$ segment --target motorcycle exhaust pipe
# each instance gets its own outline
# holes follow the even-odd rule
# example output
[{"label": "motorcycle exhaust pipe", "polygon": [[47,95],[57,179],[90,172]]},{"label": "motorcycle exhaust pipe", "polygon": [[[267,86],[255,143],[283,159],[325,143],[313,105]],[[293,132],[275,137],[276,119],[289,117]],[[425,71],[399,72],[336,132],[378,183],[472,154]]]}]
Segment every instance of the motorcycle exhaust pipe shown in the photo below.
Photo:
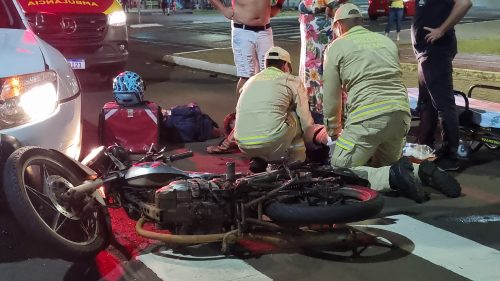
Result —
[{"label": "motorcycle exhaust pipe", "polygon": [[231,238],[233,231],[226,233],[211,234],[201,235],[180,235],[160,233],[149,231],[144,229],[143,226],[148,221],[144,218],[140,218],[136,224],[136,231],[140,236],[151,239],[167,243],[176,244],[199,244],[206,243],[221,242],[226,239]]},{"label": "motorcycle exhaust pipe", "polygon": [[206,243],[222,242],[224,250],[224,244],[228,242],[234,242],[240,240],[250,240],[264,242],[274,245],[280,248],[297,248],[304,247],[327,246],[334,249],[345,251],[354,249],[360,245],[368,245],[370,240],[374,240],[372,236],[368,234],[355,232],[349,227],[344,227],[336,229],[332,231],[322,233],[312,232],[310,233],[306,232],[299,234],[289,234],[285,233],[281,234],[269,233],[250,233],[240,234],[236,231],[231,231],[226,233],[199,235],[179,235],[159,233],[146,230],[142,227],[148,221],[144,218],[140,218],[136,224],[136,232],[141,236],[150,239],[172,244],[179,244],[190,245]]}]

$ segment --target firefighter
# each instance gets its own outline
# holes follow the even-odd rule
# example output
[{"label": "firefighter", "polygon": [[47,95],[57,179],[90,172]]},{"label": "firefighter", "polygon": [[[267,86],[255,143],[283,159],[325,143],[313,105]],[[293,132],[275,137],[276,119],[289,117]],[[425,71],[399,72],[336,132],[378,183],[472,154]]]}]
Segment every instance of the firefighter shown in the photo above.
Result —
[{"label": "firefighter", "polygon": [[[340,6],[334,15],[333,30],[339,37],[327,47],[325,54],[324,69],[324,123],[330,137],[335,140],[331,160],[331,166],[351,168],[356,174],[370,182],[373,189],[384,191],[395,189],[403,195],[421,203],[427,199],[420,180],[438,189],[448,196],[455,197],[460,195],[460,186],[456,180],[429,161],[424,161],[419,170],[418,165],[413,166],[407,157],[401,157],[411,119],[407,92],[402,80],[402,72],[400,66],[397,46],[385,36],[369,31],[361,26],[362,16],[357,6],[349,3]],[[347,101],[343,109],[341,90],[347,91]],[[344,114],[345,120],[341,122]]]},{"label": "firefighter", "polygon": [[[279,161],[284,157],[291,161],[304,161],[306,157],[304,141],[311,142],[314,135],[318,136],[322,134],[314,134],[314,130],[321,130],[322,126],[315,125],[308,107],[308,96],[303,84],[299,78],[291,74],[292,69],[290,56],[287,51],[279,47],[271,47],[265,55],[265,69],[249,79],[244,85],[236,107],[235,138],[240,150],[252,158],[262,159],[268,162]],[[327,140],[321,140],[323,144]]]}]

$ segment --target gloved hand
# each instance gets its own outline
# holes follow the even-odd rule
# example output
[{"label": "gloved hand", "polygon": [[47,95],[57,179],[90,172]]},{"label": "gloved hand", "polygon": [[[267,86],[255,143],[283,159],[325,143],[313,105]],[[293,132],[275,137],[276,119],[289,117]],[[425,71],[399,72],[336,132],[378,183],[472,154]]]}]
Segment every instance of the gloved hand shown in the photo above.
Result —
[{"label": "gloved hand", "polygon": [[331,138],[328,136],[326,128],[323,126],[317,126],[319,127],[315,130],[313,138],[313,142],[317,145],[323,144],[324,145],[328,145],[329,142],[331,142]]}]

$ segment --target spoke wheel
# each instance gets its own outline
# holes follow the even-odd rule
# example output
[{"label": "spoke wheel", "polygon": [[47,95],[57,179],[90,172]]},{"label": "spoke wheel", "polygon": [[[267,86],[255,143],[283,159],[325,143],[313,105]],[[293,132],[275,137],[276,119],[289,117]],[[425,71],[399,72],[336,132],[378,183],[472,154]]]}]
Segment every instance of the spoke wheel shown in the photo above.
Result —
[{"label": "spoke wheel", "polygon": [[[85,257],[96,253],[107,245],[109,238],[109,233],[105,221],[106,212],[98,207],[82,213],[82,205],[77,202],[70,202],[65,195],[66,191],[82,183],[74,171],[70,170],[50,151],[34,147],[26,147],[18,150],[11,155],[6,163],[4,171],[4,184],[7,201],[14,215],[24,230],[40,240],[41,244],[46,243],[69,258]],[[95,200],[90,197],[85,200]],[[81,201],[82,204],[89,201]]]}]

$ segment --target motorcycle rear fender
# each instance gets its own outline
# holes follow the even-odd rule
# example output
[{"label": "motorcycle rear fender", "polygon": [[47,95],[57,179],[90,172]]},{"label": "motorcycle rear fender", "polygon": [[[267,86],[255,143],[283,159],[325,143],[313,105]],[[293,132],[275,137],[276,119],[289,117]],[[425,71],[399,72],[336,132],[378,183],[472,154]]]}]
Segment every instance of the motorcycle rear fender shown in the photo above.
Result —
[{"label": "motorcycle rear fender", "polygon": [[58,151],[53,149],[49,149],[60,162],[64,163],[65,167],[69,169],[71,169],[81,177],[85,179],[97,177],[97,173],[95,171],[88,167],[73,159]]}]

